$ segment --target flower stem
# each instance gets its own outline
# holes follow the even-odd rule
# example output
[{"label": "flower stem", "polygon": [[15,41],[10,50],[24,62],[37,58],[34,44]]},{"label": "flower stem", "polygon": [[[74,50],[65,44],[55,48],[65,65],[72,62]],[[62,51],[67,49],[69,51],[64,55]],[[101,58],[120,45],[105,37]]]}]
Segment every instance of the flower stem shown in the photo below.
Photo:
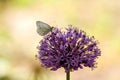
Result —
[{"label": "flower stem", "polygon": [[67,72],[66,75],[66,80],[70,80],[70,72]]},{"label": "flower stem", "polygon": [[38,77],[36,73],[35,72],[34,79],[35,80],[37,80],[37,76]]}]

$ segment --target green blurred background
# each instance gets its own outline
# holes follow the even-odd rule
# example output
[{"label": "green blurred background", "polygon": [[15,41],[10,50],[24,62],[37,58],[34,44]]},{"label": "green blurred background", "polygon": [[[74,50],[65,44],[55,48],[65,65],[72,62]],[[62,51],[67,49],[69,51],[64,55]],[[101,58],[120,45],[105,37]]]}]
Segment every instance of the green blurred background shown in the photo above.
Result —
[{"label": "green blurred background", "polygon": [[120,80],[120,1],[118,0],[0,0],[0,80],[37,80],[36,78],[38,77],[38,80],[64,80],[66,79],[64,69],[60,69],[56,71],[51,71],[47,69],[45,69],[40,66],[40,61],[36,60],[35,56],[37,52],[36,46],[37,48],[39,41],[43,38],[37,34],[36,31],[36,26],[35,22],[38,20],[45,22],[53,26],[63,28],[70,24],[79,28],[87,32],[90,36],[94,35],[96,39],[100,42],[99,46],[102,52],[102,56],[97,60],[98,64],[96,69],[92,71],[88,68],[85,68],[81,70],[75,71],[71,73],[71,80]]}]

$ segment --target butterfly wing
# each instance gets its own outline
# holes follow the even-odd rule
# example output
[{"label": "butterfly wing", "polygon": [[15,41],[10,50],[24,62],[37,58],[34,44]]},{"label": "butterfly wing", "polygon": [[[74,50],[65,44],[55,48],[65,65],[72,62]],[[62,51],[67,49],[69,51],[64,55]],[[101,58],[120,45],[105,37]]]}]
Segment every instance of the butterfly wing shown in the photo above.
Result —
[{"label": "butterfly wing", "polygon": [[40,21],[36,21],[37,29],[37,33],[42,36],[46,35],[48,33],[52,30],[52,27],[49,25],[45,23]]}]

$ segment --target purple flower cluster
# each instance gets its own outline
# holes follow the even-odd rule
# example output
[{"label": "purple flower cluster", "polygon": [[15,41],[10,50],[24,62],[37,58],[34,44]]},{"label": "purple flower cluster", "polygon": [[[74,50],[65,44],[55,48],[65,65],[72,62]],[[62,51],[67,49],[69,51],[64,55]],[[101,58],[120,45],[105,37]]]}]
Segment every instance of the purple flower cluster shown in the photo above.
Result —
[{"label": "purple flower cluster", "polygon": [[83,67],[87,67],[92,68],[92,69],[96,67],[96,58],[101,55],[101,52],[97,45],[98,42],[94,40],[94,39],[93,35],[92,37],[87,36],[85,32],[81,30],[79,30],[76,28],[70,27],[66,29],[66,32],[63,32],[59,29],[55,29],[50,33],[45,36],[44,37],[42,41],[40,41],[40,45],[38,47],[39,53],[38,57],[41,62],[42,62],[42,66],[47,67],[45,68],[50,68],[52,70],[57,70],[59,68],[64,67],[66,73],[67,72],[73,70],[78,70],[78,68],[82,69]]}]

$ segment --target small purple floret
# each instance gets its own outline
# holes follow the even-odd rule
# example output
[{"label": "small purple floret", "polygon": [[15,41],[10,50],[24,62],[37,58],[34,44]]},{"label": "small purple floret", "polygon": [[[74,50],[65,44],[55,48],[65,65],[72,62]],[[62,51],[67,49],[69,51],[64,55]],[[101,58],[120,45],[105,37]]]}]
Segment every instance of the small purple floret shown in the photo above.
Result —
[{"label": "small purple floret", "polygon": [[85,32],[81,30],[79,30],[76,28],[70,27],[66,29],[66,32],[62,32],[61,30],[57,28],[55,29],[50,33],[45,36],[44,37],[42,41],[41,40],[39,47],[38,45],[38,50],[39,54],[38,57],[44,67],[49,68],[52,70],[57,70],[59,68],[64,67],[66,73],[67,72],[73,70],[78,70],[78,68],[83,69],[83,67],[88,67],[92,69],[94,69],[96,66],[96,58],[101,55],[101,52],[97,45],[98,43],[99,42],[95,41],[93,36],[91,37],[87,36]]}]

